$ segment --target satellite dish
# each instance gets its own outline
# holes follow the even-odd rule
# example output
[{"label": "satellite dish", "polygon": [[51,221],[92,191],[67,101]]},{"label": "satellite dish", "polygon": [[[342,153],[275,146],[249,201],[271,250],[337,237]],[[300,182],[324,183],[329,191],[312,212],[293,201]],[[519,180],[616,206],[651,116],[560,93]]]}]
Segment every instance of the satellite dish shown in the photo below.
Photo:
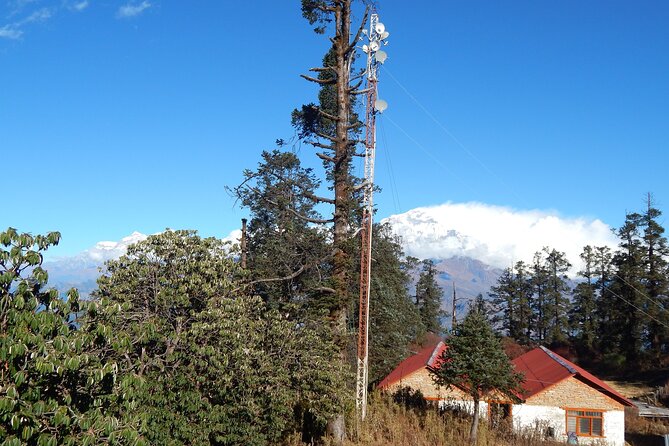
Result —
[{"label": "satellite dish", "polygon": [[387,58],[388,57],[386,52],[381,50],[376,53],[376,60],[381,63],[383,64]]},{"label": "satellite dish", "polygon": [[369,49],[370,48],[366,45],[364,45],[362,46],[362,50],[364,53],[368,53]]},{"label": "satellite dish", "polygon": [[388,38],[390,34],[388,33],[390,32],[384,31],[384,32],[380,34],[382,35],[380,37],[382,40]]},{"label": "satellite dish", "polygon": [[369,49],[374,52],[378,51],[380,46],[379,47],[379,43],[375,41],[371,42],[370,41]]},{"label": "satellite dish", "polygon": [[379,99],[377,99],[374,104],[374,109],[382,113],[383,111],[387,109],[388,105],[388,104],[385,100]]},{"label": "satellite dish", "polygon": [[375,31],[379,34],[383,34],[385,30],[385,27],[383,23],[379,22],[378,22],[375,27]]}]

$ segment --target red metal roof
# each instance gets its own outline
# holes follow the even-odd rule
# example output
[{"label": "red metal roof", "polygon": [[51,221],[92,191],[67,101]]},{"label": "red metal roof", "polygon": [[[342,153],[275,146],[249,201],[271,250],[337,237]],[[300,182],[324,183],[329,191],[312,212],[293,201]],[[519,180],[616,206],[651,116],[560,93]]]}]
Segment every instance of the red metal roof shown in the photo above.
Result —
[{"label": "red metal roof", "polygon": [[402,380],[404,378],[412,373],[421,369],[426,366],[434,366],[441,354],[446,348],[444,342],[440,341],[438,344],[426,347],[415,354],[407,358],[403,361],[385,378],[378,384],[377,388],[384,388]]},{"label": "red metal roof", "polygon": [[[516,370],[525,376],[525,380],[522,386],[524,390],[522,397],[526,399],[543,391],[549,387],[560,382],[569,377],[575,376],[597,390],[602,392],[624,405],[629,406],[635,406],[632,402],[605,383],[577,365],[544,347],[538,347],[518,357],[512,361]],[[401,381],[405,377],[427,366],[435,366],[442,353],[446,348],[443,341],[435,345],[426,347],[403,361],[385,378],[379,383],[378,388],[384,388]]]},{"label": "red metal roof", "polygon": [[524,374],[525,378],[523,385],[525,392],[523,396],[525,399],[537,394],[549,387],[571,376],[576,376],[594,388],[604,393],[624,405],[633,406],[633,403],[602,381],[582,368],[544,347],[538,347],[520,356],[512,361],[517,371]]}]

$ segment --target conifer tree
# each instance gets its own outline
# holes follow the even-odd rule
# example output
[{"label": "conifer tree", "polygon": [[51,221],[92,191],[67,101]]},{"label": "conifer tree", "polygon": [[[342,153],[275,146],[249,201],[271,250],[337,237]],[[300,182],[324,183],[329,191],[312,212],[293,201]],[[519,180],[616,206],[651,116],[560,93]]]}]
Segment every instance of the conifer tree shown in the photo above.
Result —
[{"label": "conifer tree", "polygon": [[441,332],[442,326],[440,319],[443,315],[441,308],[441,303],[443,295],[443,290],[437,283],[437,271],[432,260],[424,260],[422,263],[422,269],[416,285],[415,300],[420,316],[423,325],[427,331],[437,334]]},{"label": "conifer tree", "polygon": [[647,341],[652,355],[655,360],[659,359],[661,352],[666,351],[669,340],[669,313],[667,309],[669,305],[669,264],[667,260],[669,256],[669,247],[664,232],[664,228],[659,224],[658,220],[662,213],[654,205],[652,197],[649,193],[647,199],[647,207],[641,218],[642,236],[644,252],[643,258],[645,273],[644,277],[646,302],[644,307],[648,316]]},{"label": "conifer tree", "polygon": [[578,342],[578,346],[587,353],[592,353],[594,349],[598,331],[597,304],[598,293],[596,271],[597,263],[596,252],[596,248],[589,245],[585,247],[579,257],[582,259],[584,266],[579,275],[586,280],[577,284],[573,291],[573,305],[569,316],[570,326],[574,336]]},{"label": "conifer tree", "polygon": [[554,249],[544,248],[545,262],[545,269],[547,272],[547,282],[546,286],[547,296],[547,308],[550,320],[549,324],[548,341],[551,343],[558,343],[563,342],[567,339],[568,323],[569,300],[567,294],[570,290],[567,281],[567,272],[572,265],[567,261],[565,254]]},{"label": "conifer tree", "polygon": [[484,316],[476,311],[470,311],[461,323],[456,327],[453,335],[448,338],[447,347],[443,352],[437,367],[430,370],[435,383],[446,388],[453,388],[464,389],[474,403],[473,415],[470,433],[470,442],[476,445],[479,420],[479,402],[484,399],[493,392],[497,395],[503,395],[514,401],[518,401],[518,394],[522,380],[522,376],[514,371],[509,359],[504,352],[499,339],[495,334]]},{"label": "conifer tree", "polygon": [[409,291],[411,278],[402,261],[403,253],[399,238],[392,233],[389,224],[374,224],[372,255],[375,267],[371,269],[369,362],[370,366],[369,378],[370,382],[378,381],[387,375],[398,364],[410,354],[409,347],[412,342],[423,335],[425,331],[418,309],[413,303]]},{"label": "conifer tree", "polygon": [[614,270],[612,281],[602,290],[602,299],[608,311],[602,324],[608,339],[608,344],[603,347],[611,353],[621,354],[629,365],[639,360],[643,345],[643,333],[647,318],[643,309],[645,301],[643,279],[645,274],[644,265],[644,249],[640,235],[640,228],[643,217],[637,213],[627,213],[624,225],[618,229],[617,234],[620,240],[619,248],[612,258],[612,263]]}]

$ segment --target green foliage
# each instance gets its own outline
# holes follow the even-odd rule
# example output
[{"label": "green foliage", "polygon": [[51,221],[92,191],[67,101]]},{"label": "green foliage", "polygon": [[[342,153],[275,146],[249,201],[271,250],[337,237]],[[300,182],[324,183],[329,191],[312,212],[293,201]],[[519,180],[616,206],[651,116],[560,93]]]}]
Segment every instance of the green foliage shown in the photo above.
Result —
[{"label": "green foliage", "polygon": [[241,443],[255,445],[273,444],[298,428],[305,414],[321,421],[344,405],[342,383],[346,375],[332,359],[336,349],[327,330],[291,318],[286,314],[267,309],[260,298],[245,296],[238,279],[244,274],[229,257],[222,242],[212,238],[202,239],[192,231],[167,231],[130,247],[126,256],[107,264],[107,274],[99,280],[97,311],[82,328],[108,327],[119,338],[122,349],[105,352],[122,364],[124,374],[120,378],[126,390],[133,393],[138,404],[128,409],[137,418],[143,420],[142,431],[152,444],[232,445]]},{"label": "green foliage", "polygon": [[455,329],[454,334],[447,339],[447,347],[440,357],[440,361],[437,367],[430,369],[434,381],[437,385],[449,388],[459,388],[469,395],[474,402],[474,414],[471,432],[472,441],[476,440],[478,421],[479,401],[493,394],[498,398],[502,396],[518,402],[521,389],[522,375],[513,371],[513,367],[503,350],[500,341],[483,315],[475,311],[470,311],[464,319]]},{"label": "green foliage", "polygon": [[370,333],[369,356],[370,366],[369,379],[371,383],[380,381],[402,360],[408,356],[410,343],[423,334],[425,330],[421,322],[418,310],[409,296],[408,288],[411,279],[401,261],[403,253],[400,241],[392,232],[388,224],[374,225],[372,256],[374,260],[371,274],[370,309]]},{"label": "green foliage", "polygon": [[578,274],[586,280],[577,284],[573,291],[573,305],[569,316],[570,326],[581,350],[586,354],[592,352],[596,341],[599,322],[597,316],[597,299],[599,291],[596,278],[597,253],[596,248],[588,245],[583,250],[580,256],[585,267]]},{"label": "green foliage", "polygon": [[514,372],[512,365],[503,350],[500,340],[495,334],[483,315],[475,311],[470,311],[460,324],[456,326],[454,334],[446,339],[447,347],[441,355],[439,366],[430,370],[436,384],[449,388],[458,388],[463,390],[476,400],[494,393],[503,395],[515,401],[518,397],[522,375]]},{"label": "green foliage", "polygon": [[0,437],[2,445],[23,444],[46,446],[61,444],[147,444],[138,434],[135,425],[124,418],[111,415],[110,408],[120,405],[124,398],[119,392],[118,363],[101,361],[100,354],[102,347],[113,341],[113,333],[106,330],[91,332],[77,330],[78,317],[86,317],[95,307],[93,303],[79,301],[76,290],[70,290],[66,298],[61,299],[56,289],[45,289],[49,274],[42,268],[42,252],[59,241],[61,235],[55,231],[44,236],[18,233],[14,228],[0,233],[0,370]]},{"label": "green foliage", "polygon": [[442,327],[440,319],[444,314],[441,309],[441,302],[443,295],[443,291],[437,282],[437,271],[432,260],[424,260],[422,263],[422,271],[419,276],[415,291],[416,295],[415,301],[419,312],[422,323],[427,331],[438,334],[442,331]]},{"label": "green foliage", "polygon": [[317,197],[314,192],[321,184],[310,169],[303,169],[295,153],[276,151],[262,153],[263,160],[255,171],[245,170],[243,183],[232,191],[251,213],[247,236],[248,267],[254,290],[273,306],[282,307],[289,303],[317,303],[316,307],[329,309],[337,304],[328,300],[328,295],[318,290],[328,285],[330,252],[325,229],[313,226],[314,222],[322,221],[322,217],[316,209]]},{"label": "green foliage", "polygon": [[531,278],[527,266],[524,262],[520,261],[512,268],[507,268],[500,277],[496,286],[492,287],[489,295],[495,308],[502,311],[493,317],[493,322],[501,326],[508,336],[522,344],[530,343],[534,326],[533,302],[534,298],[531,285]]}]

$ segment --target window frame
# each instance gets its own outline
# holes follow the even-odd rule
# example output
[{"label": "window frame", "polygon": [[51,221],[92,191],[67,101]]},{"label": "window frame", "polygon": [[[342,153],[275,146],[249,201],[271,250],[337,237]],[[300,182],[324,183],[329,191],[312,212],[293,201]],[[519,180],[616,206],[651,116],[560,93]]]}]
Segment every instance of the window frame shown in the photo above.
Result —
[{"label": "window frame", "polygon": [[[600,409],[580,408],[571,408],[564,408],[565,412],[565,434],[571,431],[568,430],[570,416],[571,417],[576,418],[576,430],[575,432],[578,437],[601,438],[605,438],[604,419],[605,410]],[[590,427],[590,433],[582,433],[580,430],[580,419],[587,419],[591,421],[589,423]],[[596,435],[592,433],[593,419],[601,419],[601,435]],[[575,415],[570,415],[569,411],[584,412],[584,413],[591,412],[601,413],[601,416]]]}]

